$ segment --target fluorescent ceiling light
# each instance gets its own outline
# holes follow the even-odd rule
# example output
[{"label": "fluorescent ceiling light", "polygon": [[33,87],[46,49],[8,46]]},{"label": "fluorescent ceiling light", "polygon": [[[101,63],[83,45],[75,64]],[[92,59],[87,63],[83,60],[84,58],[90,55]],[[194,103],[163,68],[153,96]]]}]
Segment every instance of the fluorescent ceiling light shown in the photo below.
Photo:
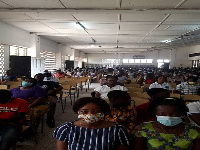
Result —
[{"label": "fluorescent ceiling light", "polygon": [[81,27],[81,29],[86,30],[86,28],[79,22],[77,22],[75,23]]}]

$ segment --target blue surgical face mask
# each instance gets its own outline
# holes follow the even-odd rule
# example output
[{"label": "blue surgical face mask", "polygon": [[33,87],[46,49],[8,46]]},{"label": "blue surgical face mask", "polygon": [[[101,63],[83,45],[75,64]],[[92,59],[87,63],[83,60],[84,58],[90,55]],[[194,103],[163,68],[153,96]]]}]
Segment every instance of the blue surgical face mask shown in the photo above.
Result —
[{"label": "blue surgical face mask", "polygon": [[155,116],[157,117],[157,121],[162,124],[166,126],[174,126],[180,124],[182,121],[181,117],[177,117],[163,116]]},{"label": "blue surgical face mask", "polygon": [[28,82],[24,81],[22,83],[23,88],[24,87],[28,87],[32,86],[33,83]]}]

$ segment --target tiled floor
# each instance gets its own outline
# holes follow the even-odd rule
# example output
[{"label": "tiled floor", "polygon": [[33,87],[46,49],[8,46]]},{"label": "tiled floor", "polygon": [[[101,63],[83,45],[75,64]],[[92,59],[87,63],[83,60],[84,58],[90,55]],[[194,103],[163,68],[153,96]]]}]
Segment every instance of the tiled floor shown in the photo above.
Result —
[{"label": "tiled floor", "polygon": [[[37,138],[38,138],[38,144],[36,145],[33,137],[29,139],[25,139],[25,142],[18,142],[16,146],[16,149],[19,150],[55,150],[56,148],[55,143],[56,145],[56,139],[52,137],[52,134],[55,128],[49,128],[44,122],[44,133],[40,133],[41,129],[39,126]],[[65,111],[63,114],[61,107],[61,103],[57,103],[55,118],[56,123],[56,127],[60,125],[65,122],[70,121],[77,119],[77,115],[72,111],[72,107],[69,98],[67,100],[67,104],[65,110]],[[86,93],[84,88],[82,92],[80,92],[80,97],[91,97],[91,93],[93,90],[95,88],[99,86],[99,83],[92,83],[90,86],[90,90],[87,92]],[[45,117],[46,119],[46,116]]]}]

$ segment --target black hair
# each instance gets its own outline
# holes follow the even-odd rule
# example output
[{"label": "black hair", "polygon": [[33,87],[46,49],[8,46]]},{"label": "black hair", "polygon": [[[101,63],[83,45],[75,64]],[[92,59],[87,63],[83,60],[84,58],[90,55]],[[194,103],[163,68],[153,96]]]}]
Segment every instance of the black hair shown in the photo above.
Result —
[{"label": "black hair", "polygon": [[158,78],[163,77],[164,77],[165,82],[166,80],[166,76],[161,74],[160,74],[156,76],[156,80],[158,80]]},{"label": "black hair", "polygon": [[9,90],[1,89],[0,92],[0,98],[3,99],[8,99],[12,98],[12,95],[10,91]]},{"label": "black hair", "polygon": [[191,79],[193,79],[194,82],[197,82],[198,78],[199,77],[189,76],[187,79],[187,81]]},{"label": "black hair", "polygon": [[76,101],[73,106],[73,110],[76,114],[78,112],[80,108],[81,108],[87,104],[89,103],[93,103],[99,106],[104,114],[106,115],[110,113],[110,108],[107,102],[100,98],[86,97],[82,98],[81,98]]},{"label": "black hair", "polygon": [[107,75],[106,77],[106,81],[108,78],[112,78],[117,80],[119,78],[117,76]]},{"label": "black hair", "polygon": [[125,95],[130,95],[126,92],[128,91],[115,90],[111,91],[107,94],[107,95],[110,101],[112,98],[112,100],[115,99],[113,100],[118,99]]},{"label": "black hair", "polygon": [[169,98],[160,99],[160,98],[155,100],[150,103],[149,108],[149,112],[152,117],[155,117],[155,111],[158,106],[166,106],[166,105],[170,106],[174,106],[178,108],[179,108],[180,111],[182,115],[187,115],[187,113],[189,110],[184,101],[184,100],[177,98],[173,97],[169,97]]},{"label": "black hair", "polygon": [[158,93],[165,92],[169,92],[169,90],[161,88],[151,88],[153,89],[149,89],[147,92],[147,94],[151,97]]},{"label": "black hair", "polygon": [[24,79],[27,79],[25,80],[29,79],[33,80],[33,86],[37,84],[37,80],[34,78],[29,77]]}]

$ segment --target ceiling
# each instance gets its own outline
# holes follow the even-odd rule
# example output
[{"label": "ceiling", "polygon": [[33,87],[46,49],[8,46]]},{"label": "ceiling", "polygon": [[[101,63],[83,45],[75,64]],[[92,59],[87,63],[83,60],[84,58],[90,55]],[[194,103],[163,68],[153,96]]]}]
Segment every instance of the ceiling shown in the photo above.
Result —
[{"label": "ceiling", "polygon": [[200,43],[200,7],[199,0],[16,0],[0,0],[0,21],[6,23],[24,30],[44,37],[78,50],[88,53],[138,53],[148,51],[174,48],[187,45],[194,45]]}]

